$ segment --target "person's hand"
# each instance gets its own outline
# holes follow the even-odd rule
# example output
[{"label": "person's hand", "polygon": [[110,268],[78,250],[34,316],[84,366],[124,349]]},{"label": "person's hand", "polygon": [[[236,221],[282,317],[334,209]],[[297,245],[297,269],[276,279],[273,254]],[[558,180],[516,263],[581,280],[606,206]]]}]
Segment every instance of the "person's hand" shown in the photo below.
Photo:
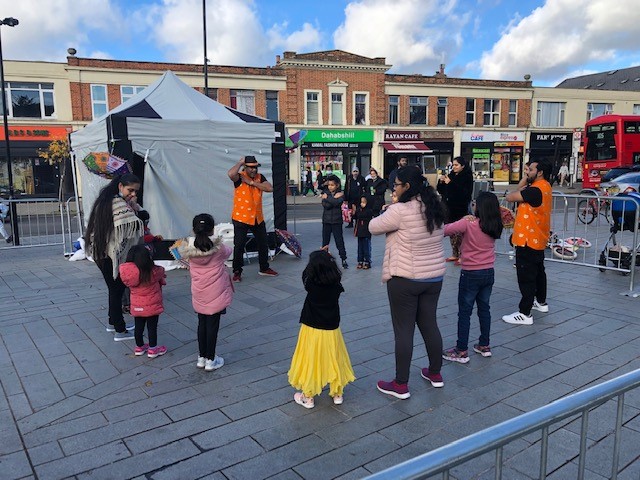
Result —
[{"label": "person's hand", "polygon": [[328,197],[329,196],[325,193],[324,193],[322,194],[321,195],[321,199],[327,199]]},{"label": "person's hand", "polygon": [[344,197],[344,193],[343,192],[339,192],[334,195],[334,198],[340,198]]},{"label": "person's hand", "polygon": [[443,180],[445,184],[449,184],[451,180],[449,176],[447,175],[446,174],[443,178]]},{"label": "person's hand", "polygon": [[242,182],[243,182],[250,186],[254,186],[254,180],[251,179],[245,176],[241,176]]},{"label": "person's hand", "polygon": [[389,206],[391,204],[385,204],[381,207],[381,211],[383,212],[386,211],[386,210]]},{"label": "person's hand", "polygon": [[157,235],[153,238],[157,241],[161,241],[163,240],[163,236],[161,235]]}]

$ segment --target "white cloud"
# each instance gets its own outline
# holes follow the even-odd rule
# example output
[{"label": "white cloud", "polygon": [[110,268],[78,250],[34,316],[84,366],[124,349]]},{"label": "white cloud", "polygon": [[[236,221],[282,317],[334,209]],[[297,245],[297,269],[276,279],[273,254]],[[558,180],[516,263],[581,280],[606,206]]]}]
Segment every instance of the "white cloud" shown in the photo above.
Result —
[{"label": "white cloud", "polygon": [[458,14],[457,0],[360,0],[349,3],[345,10],[345,20],[334,33],[334,43],[336,48],[371,57],[386,57],[387,62],[394,65],[394,70],[414,73],[418,72],[432,74],[437,68],[439,64],[453,58],[462,46],[462,29],[471,19],[471,13]]},{"label": "white cloud", "polygon": [[582,4],[573,0],[546,0],[544,5],[536,9],[529,15],[511,24],[490,51],[483,53],[480,62],[481,76],[485,78],[506,79],[517,79],[529,72],[534,80],[545,81],[569,76],[569,72],[591,64],[599,64],[602,71],[615,64],[620,54],[635,51],[640,43],[640,11],[637,0],[591,0]]},{"label": "white cloud", "polygon": [[284,23],[279,25],[274,25],[267,33],[269,40],[269,47],[273,52],[288,51],[302,52],[315,51],[321,49],[322,41],[322,34],[318,27],[314,26],[309,23],[304,23],[302,29],[288,34],[286,32],[288,24]]},{"label": "white cloud", "polygon": [[67,55],[67,48],[72,47],[77,48],[79,56],[88,56],[86,51],[90,46],[89,36],[98,32],[103,34],[107,32],[115,36],[127,35],[122,28],[121,15],[118,9],[111,0],[84,0],[80,2],[69,0],[44,1],[40,0],[14,0],[9,8],[5,6],[3,10],[3,16],[12,16],[19,20],[19,25],[11,28],[2,25],[2,40],[3,54],[6,59],[25,60],[64,61]]}]

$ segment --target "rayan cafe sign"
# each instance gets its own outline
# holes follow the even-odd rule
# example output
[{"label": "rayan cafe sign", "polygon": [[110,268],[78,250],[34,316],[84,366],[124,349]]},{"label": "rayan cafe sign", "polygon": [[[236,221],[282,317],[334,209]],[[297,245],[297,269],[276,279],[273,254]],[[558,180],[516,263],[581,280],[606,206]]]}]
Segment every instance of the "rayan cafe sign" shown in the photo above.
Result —
[{"label": "rayan cafe sign", "polygon": [[476,132],[462,132],[461,142],[486,142],[490,143],[497,142],[525,142],[525,136],[524,132],[482,132],[484,131]]},{"label": "rayan cafe sign", "polygon": [[395,141],[419,141],[421,140],[419,131],[392,131],[386,130],[384,133],[384,141],[392,142]]}]

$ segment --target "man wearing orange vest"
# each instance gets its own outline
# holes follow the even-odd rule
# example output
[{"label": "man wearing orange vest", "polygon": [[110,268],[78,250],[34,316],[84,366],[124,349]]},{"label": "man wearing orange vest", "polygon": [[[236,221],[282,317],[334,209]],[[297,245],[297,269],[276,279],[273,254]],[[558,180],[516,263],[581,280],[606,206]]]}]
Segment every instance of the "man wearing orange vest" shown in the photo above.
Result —
[{"label": "man wearing orange vest", "polygon": [[518,207],[511,241],[515,248],[517,276],[521,297],[518,312],[501,317],[505,322],[518,325],[533,325],[532,308],[541,312],[549,312],[549,307],[546,302],[547,288],[547,280],[544,265],[544,251],[547,245],[550,234],[550,225],[552,206],[552,191],[550,183],[552,165],[546,161],[531,161],[527,164],[529,169],[518,185],[517,190],[507,194],[506,200],[510,202],[518,202]]},{"label": "man wearing orange vest", "polygon": [[268,244],[267,235],[262,208],[262,192],[273,192],[273,187],[262,174],[258,173],[259,164],[254,156],[245,156],[228,171],[228,176],[234,183],[235,188],[232,215],[232,220],[234,227],[233,282],[240,282],[244,263],[243,260],[248,232],[252,231],[258,247],[259,269],[259,275],[268,276],[278,276],[276,272],[269,267],[268,258]]}]

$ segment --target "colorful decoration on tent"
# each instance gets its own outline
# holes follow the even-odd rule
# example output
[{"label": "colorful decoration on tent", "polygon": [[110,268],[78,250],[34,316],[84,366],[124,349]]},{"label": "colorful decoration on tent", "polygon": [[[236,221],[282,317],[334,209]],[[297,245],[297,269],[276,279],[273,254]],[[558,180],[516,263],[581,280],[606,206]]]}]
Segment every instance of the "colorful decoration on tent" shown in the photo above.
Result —
[{"label": "colorful decoration on tent", "polygon": [[306,136],[308,132],[305,130],[300,130],[289,136],[289,137],[285,142],[285,147],[287,152],[291,152],[296,149]]},{"label": "colorful decoration on tent", "polygon": [[291,233],[285,230],[281,230],[276,228],[275,231],[277,237],[287,248],[292,254],[298,258],[301,258],[302,252],[302,248],[297,238]]},{"label": "colorful decoration on tent", "polygon": [[128,173],[132,173],[131,167],[127,161],[106,152],[90,152],[83,160],[83,162],[89,171],[102,177],[107,179],[111,179],[116,176]]}]

